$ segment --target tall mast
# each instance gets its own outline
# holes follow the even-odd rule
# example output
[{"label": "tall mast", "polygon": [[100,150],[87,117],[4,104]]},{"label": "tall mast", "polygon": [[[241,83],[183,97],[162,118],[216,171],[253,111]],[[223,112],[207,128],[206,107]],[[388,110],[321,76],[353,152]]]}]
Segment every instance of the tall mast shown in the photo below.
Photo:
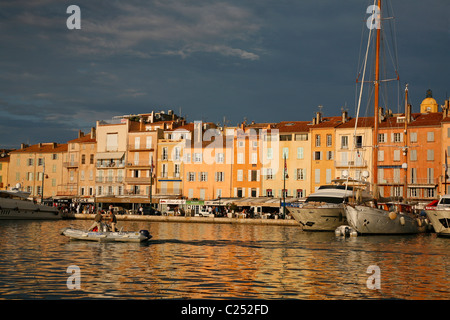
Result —
[{"label": "tall mast", "polygon": [[410,114],[408,104],[408,84],[406,84],[405,93],[405,116],[404,131],[404,135],[403,139],[404,143],[403,151],[404,161],[403,165],[404,169],[404,176],[403,197],[403,202],[405,202],[406,204],[407,192],[407,175],[408,171],[407,158],[408,152],[407,139],[408,141],[407,127],[409,120]]},{"label": "tall mast", "polygon": [[374,176],[373,183],[374,187],[373,191],[373,195],[374,199],[378,200],[378,135],[379,113],[379,77],[380,53],[381,19],[381,0],[378,0],[379,14],[377,18],[379,22],[379,27],[377,28],[376,41],[375,71],[374,92],[374,123],[373,146],[373,178]]}]

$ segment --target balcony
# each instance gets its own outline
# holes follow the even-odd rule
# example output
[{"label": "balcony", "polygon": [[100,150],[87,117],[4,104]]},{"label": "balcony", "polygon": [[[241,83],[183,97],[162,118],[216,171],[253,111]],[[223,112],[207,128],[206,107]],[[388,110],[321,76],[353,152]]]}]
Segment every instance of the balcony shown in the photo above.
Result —
[{"label": "balcony", "polygon": [[148,145],[143,146],[139,145],[132,144],[128,144],[128,151],[133,151],[131,152],[140,151],[154,151],[154,147],[153,144],[148,146]]},{"label": "balcony", "polygon": [[109,161],[97,161],[96,167],[99,168],[109,168],[107,169],[114,168],[124,168],[125,166],[125,162],[121,161],[117,161],[111,160],[112,161],[107,160]]},{"label": "balcony", "polygon": [[425,185],[430,186],[434,186],[438,185],[439,181],[439,179],[437,178],[416,178],[414,179],[408,178],[408,185],[411,186],[421,186]]},{"label": "balcony", "polygon": [[66,168],[77,168],[79,165],[80,164],[76,161],[72,161],[68,162],[63,162],[63,167]]},{"label": "balcony", "polygon": [[101,177],[97,176],[95,180],[96,183],[122,183],[124,182],[124,178],[119,176],[120,177],[108,177],[110,176],[105,177]]},{"label": "balcony", "polygon": [[362,168],[367,167],[367,160],[361,160],[359,161],[335,161],[335,166],[336,168],[340,167],[347,168]]},{"label": "balcony", "polygon": [[182,195],[182,189],[178,188],[157,188],[156,191],[157,194],[160,195]]},{"label": "balcony", "polygon": [[125,179],[125,183],[130,184],[145,184],[149,185],[150,183],[150,177],[126,177]]},{"label": "balcony", "polygon": [[128,167],[130,167],[134,168],[141,167],[149,168],[151,165],[148,161],[144,162],[145,161],[131,161],[133,162],[129,162],[125,165]]}]

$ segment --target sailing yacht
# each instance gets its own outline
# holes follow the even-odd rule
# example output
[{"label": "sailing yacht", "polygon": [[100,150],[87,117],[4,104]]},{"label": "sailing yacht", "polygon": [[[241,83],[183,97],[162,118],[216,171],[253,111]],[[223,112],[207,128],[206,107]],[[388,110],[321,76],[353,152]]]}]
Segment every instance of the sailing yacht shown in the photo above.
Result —
[{"label": "sailing yacht", "polygon": [[[379,23],[376,29],[375,71],[374,88],[374,121],[373,144],[373,192],[374,200],[361,205],[355,205],[349,204],[345,206],[347,220],[350,226],[360,234],[412,234],[420,232],[423,229],[419,227],[419,222],[412,212],[411,207],[403,203],[378,203],[379,198],[378,191],[378,172],[377,168],[378,158],[378,137],[379,115],[380,68],[380,46],[382,25],[381,12],[381,0],[376,0],[377,5],[374,8],[374,16],[376,13],[376,8],[379,16],[377,18]],[[370,40],[372,29],[370,29],[369,38],[367,48],[368,53],[369,49]],[[405,100],[407,101],[407,88],[406,88]],[[405,123],[405,133],[406,131],[406,121]],[[365,63],[367,62],[367,52],[366,58]]]}]

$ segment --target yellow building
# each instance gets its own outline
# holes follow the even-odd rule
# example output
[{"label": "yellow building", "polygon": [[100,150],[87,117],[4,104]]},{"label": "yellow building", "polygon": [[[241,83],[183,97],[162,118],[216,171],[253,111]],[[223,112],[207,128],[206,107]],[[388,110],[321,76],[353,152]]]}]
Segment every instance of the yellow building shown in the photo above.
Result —
[{"label": "yellow building", "polygon": [[336,141],[335,136],[335,129],[342,121],[341,117],[322,117],[321,112],[317,112],[315,117],[310,125],[311,145],[311,172],[310,176],[311,184],[311,192],[315,192],[321,185],[330,184],[332,180],[336,177],[335,172],[335,165],[334,161],[335,157],[335,145]]},{"label": "yellow building", "polygon": [[349,118],[344,110],[342,114],[341,123],[335,128],[335,135],[336,141],[334,151],[335,174],[334,178],[338,177],[343,178],[350,177],[354,179],[360,180],[364,174],[368,174],[368,182],[372,182],[372,146],[373,142],[372,138],[373,130],[373,117],[362,117],[358,119],[358,123],[355,130],[355,126],[356,118]]},{"label": "yellow building", "polygon": [[[308,121],[284,121],[275,125],[273,129],[269,130],[271,138],[265,137],[263,145],[265,145],[262,155],[263,159],[263,172],[262,187],[264,196],[270,196],[282,198],[284,189],[286,197],[290,197],[299,198],[307,196],[310,192],[310,186],[309,177],[311,169],[311,163],[310,159],[311,149]],[[286,158],[286,166],[287,172],[286,179],[283,178],[284,160]]]},{"label": "yellow building", "polygon": [[0,190],[7,190],[8,188],[9,183],[8,180],[8,172],[10,157],[9,155],[4,155],[6,156],[0,156]]},{"label": "yellow building", "polygon": [[78,138],[68,141],[68,149],[65,161],[63,163],[63,179],[62,184],[58,186],[57,197],[72,199],[75,201],[86,202],[94,202],[95,192],[95,187],[96,165],[95,161],[96,147],[95,128],[92,128],[90,133],[85,135],[83,132],[79,131]]},{"label": "yellow building", "polygon": [[67,162],[67,155],[68,145],[55,143],[40,143],[30,146],[22,145],[20,149],[10,152],[10,162],[8,175],[9,177],[9,185],[14,186],[19,184],[21,189],[25,191],[30,192],[30,196],[40,199],[43,193],[44,199],[52,197],[53,199],[57,194],[59,185],[63,184],[64,168],[62,163]]}]

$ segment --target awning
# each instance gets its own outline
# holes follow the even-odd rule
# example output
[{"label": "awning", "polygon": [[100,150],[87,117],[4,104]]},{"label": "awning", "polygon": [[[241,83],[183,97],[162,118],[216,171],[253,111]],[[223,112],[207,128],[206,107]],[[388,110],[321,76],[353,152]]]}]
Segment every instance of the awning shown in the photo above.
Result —
[{"label": "awning", "polygon": [[104,153],[97,153],[96,155],[96,159],[100,160],[101,159],[120,159],[124,156],[124,152],[106,152]]}]

